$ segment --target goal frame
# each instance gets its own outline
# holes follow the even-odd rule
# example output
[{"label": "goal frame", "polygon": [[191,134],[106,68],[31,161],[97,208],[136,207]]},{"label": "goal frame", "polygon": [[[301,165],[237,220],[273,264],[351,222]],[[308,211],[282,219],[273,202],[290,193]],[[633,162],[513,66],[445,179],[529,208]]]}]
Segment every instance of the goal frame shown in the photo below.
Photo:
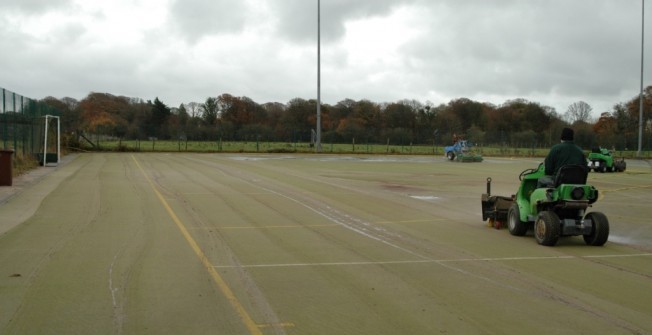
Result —
[{"label": "goal frame", "polygon": [[[59,116],[45,115],[44,118],[45,122],[44,133],[43,161],[43,166],[56,166],[59,164],[61,156],[60,118]],[[56,127],[56,161],[54,162],[48,162],[48,133],[49,121],[52,119],[56,119],[57,126]]]}]

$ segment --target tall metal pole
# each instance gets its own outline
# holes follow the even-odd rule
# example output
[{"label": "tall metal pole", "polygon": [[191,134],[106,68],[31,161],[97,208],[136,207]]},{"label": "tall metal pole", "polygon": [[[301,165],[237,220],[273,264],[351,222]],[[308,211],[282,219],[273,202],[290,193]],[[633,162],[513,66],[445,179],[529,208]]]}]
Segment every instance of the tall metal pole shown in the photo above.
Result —
[{"label": "tall metal pole", "polygon": [[644,16],[645,18],[644,11],[644,0],[642,0],[642,34],[641,41],[642,39],[641,46],[641,71],[640,92],[639,115],[639,127],[638,146],[637,157],[641,158],[642,154],[642,148],[643,126],[643,89],[644,81],[643,75],[644,71]]},{"label": "tall metal pole", "polygon": [[316,131],[316,141],[315,148],[316,152],[322,152],[321,143],[321,107],[320,109],[321,101],[321,58],[320,35],[320,0],[317,1],[318,7],[318,16],[317,20],[318,26],[318,36],[317,59],[317,108]]}]

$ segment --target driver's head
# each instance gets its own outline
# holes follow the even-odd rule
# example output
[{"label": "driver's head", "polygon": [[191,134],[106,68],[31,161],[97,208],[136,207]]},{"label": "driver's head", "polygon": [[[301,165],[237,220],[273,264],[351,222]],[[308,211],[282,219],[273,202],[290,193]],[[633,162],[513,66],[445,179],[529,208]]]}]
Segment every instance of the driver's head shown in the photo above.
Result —
[{"label": "driver's head", "polygon": [[561,136],[561,140],[564,141],[573,141],[574,137],[574,131],[570,128],[564,128],[562,131]]}]

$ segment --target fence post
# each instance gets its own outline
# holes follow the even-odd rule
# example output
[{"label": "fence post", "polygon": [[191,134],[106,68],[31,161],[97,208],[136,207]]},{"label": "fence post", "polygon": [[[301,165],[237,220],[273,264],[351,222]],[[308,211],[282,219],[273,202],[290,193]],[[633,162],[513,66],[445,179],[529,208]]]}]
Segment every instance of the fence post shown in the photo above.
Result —
[{"label": "fence post", "polygon": [[3,148],[6,149],[7,147],[6,143],[7,139],[8,123],[6,119],[6,103],[5,99],[6,97],[5,90],[3,87],[2,92],[2,113],[4,121],[3,132]]}]

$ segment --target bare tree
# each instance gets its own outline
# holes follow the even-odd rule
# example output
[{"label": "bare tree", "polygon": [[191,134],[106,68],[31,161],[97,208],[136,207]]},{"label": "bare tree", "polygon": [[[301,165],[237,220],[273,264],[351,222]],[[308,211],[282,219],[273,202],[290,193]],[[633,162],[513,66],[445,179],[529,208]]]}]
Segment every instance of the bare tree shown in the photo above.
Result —
[{"label": "bare tree", "polygon": [[589,104],[583,101],[579,101],[574,103],[569,106],[567,111],[564,116],[569,123],[573,124],[580,121],[588,123],[590,120],[592,108]]},{"label": "bare tree", "polygon": [[194,102],[190,102],[185,105],[186,107],[186,109],[191,117],[194,118],[199,116],[200,103]]}]

